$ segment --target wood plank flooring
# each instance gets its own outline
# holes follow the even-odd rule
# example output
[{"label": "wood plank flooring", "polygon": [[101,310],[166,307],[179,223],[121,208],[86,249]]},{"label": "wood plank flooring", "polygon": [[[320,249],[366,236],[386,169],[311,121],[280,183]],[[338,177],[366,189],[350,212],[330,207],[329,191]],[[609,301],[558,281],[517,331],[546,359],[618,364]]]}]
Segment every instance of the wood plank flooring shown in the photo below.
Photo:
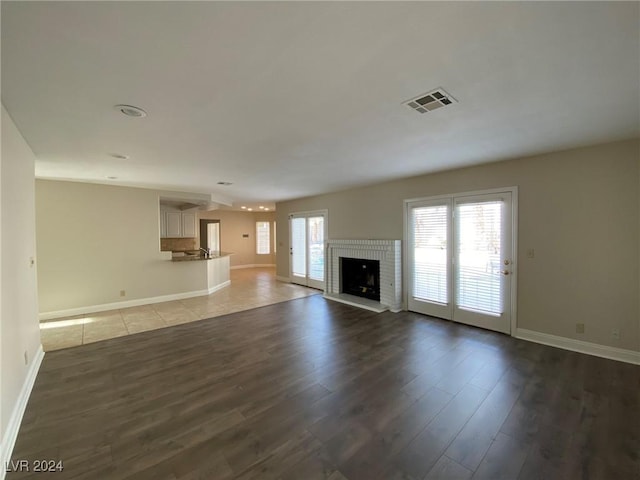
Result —
[{"label": "wood plank flooring", "polygon": [[377,314],[312,296],[239,313],[47,353],[31,396],[13,454],[13,461],[52,459],[64,461],[62,473],[9,472],[7,478],[179,480],[194,479],[412,480],[429,479],[640,479],[640,367],[543,346],[409,312]]}]

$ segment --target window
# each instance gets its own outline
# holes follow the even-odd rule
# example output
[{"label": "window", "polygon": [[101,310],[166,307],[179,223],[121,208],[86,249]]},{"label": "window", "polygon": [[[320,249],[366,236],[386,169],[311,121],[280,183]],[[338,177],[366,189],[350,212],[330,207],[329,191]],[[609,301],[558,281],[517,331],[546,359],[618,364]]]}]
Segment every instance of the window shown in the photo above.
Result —
[{"label": "window", "polygon": [[273,252],[276,253],[277,249],[277,244],[276,225],[276,221],[274,221],[273,224]]},{"label": "window", "polygon": [[270,226],[269,222],[258,221],[260,222],[256,222],[256,244],[257,254],[270,254]]}]

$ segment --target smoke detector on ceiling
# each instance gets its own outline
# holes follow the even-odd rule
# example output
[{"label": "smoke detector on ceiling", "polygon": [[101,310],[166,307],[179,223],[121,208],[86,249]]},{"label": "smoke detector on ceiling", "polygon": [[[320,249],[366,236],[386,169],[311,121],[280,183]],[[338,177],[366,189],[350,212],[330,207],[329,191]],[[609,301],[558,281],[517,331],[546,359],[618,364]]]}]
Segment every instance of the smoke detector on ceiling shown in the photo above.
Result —
[{"label": "smoke detector on ceiling", "polygon": [[425,94],[423,94],[403,103],[412,109],[422,114],[457,103],[457,100],[441,88],[439,88]]}]

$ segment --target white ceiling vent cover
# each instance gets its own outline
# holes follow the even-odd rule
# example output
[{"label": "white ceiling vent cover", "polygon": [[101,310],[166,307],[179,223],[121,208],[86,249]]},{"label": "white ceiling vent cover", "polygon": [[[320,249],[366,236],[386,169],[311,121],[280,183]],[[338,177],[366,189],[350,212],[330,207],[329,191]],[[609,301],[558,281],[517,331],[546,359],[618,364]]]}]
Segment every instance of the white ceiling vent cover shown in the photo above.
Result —
[{"label": "white ceiling vent cover", "polygon": [[403,103],[412,109],[422,114],[457,103],[457,100],[449,94],[443,88],[439,88],[427,93],[419,96],[405,102]]}]

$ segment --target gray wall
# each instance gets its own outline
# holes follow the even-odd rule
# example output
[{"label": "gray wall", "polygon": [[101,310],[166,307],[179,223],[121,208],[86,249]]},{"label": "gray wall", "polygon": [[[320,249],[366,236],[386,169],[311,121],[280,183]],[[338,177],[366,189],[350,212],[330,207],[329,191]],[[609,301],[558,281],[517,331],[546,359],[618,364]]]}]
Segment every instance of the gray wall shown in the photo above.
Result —
[{"label": "gray wall", "polygon": [[[277,274],[286,278],[289,274],[289,236],[287,216],[293,212],[328,209],[328,237],[336,239],[403,239],[403,199],[512,186],[519,186],[518,327],[540,332],[633,350],[640,351],[639,301],[640,141],[634,140],[578,149],[399,180],[347,191],[278,203],[277,208],[278,237]],[[585,323],[585,334],[575,334],[576,322]],[[611,340],[611,329],[620,329],[620,340]],[[526,250],[535,249],[535,259],[526,258]]]}]

